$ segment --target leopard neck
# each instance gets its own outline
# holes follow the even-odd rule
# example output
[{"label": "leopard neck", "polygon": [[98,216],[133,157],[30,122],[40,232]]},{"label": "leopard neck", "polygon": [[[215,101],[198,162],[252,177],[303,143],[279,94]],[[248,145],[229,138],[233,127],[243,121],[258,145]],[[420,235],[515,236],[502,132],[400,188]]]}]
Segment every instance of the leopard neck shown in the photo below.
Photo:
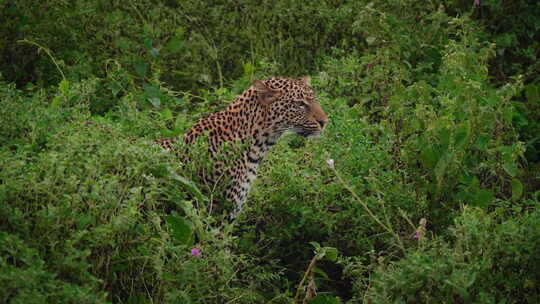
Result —
[{"label": "leopard neck", "polygon": [[226,117],[230,118],[228,122],[230,129],[234,135],[233,141],[243,140],[247,140],[251,141],[250,151],[248,154],[252,156],[258,163],[272,146],[275,145],[281,134],[273,131],[275,124],[271,119],[271,114],[268,106],[261,103],[256,100],[254,89],[249,89],[240,95],[225,109]]}]

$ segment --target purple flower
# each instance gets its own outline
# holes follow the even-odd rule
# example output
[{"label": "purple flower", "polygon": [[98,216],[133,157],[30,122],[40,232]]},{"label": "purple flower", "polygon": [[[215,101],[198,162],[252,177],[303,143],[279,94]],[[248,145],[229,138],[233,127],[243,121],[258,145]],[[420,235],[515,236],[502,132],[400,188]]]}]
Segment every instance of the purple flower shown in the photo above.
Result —
[{"label": "purple flower", "polygon": [[201,250],[197,248],[192,248],[191,251],[191,255],[194,257],[200,257],[201,255]]},{"label": "purple flower", "polygon": [[411,237],[413,238],[418,239],[422,238],[421,237],[418,231]]},{"label": "purple flower", "polygon": [[474,4],[475,6],[479,6],[480,4],[480,0],[474,0]]}]

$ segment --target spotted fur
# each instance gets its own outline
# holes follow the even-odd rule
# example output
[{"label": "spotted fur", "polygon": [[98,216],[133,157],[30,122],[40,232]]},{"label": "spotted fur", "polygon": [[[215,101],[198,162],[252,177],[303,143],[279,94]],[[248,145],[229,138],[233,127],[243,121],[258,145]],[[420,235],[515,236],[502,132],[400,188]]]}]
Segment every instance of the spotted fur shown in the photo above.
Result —
[{"label": "spotted fur", "polygon": [[[236,203],[237,211],[241,210],[242,205],[248,194],[251,186],[257,175],[257,170],[268,150],[275,145],[282,134],[289,130],[305,137],[314,137],[319,136],[328,122],[328,118],[322,109],[310,85],[309,76],[298,79],[284,78],[275,78],[254,81],[250,87],[240,95],[224,110],[210,115],[200,120],[188,130],[184,137],[184,143],[189,144],[204,133],[207,134],[210,153],[217,154],[224,142],[243,142],[248,141],[250,145],[243,151],[237,159],[231,159],[229,164],[225,166],[226,170],[225,174],[232,179],[232,184],[226,191],[227,200]],[[156,141],[162,147],[169,150],[174,149],[172,144],[179,139],[160,139]]]}]

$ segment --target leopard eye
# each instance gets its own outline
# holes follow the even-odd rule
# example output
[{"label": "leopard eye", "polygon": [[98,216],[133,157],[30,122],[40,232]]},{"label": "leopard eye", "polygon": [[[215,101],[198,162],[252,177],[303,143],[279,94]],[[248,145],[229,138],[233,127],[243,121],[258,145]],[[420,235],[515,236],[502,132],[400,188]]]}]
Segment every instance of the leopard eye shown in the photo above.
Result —
[{"label": "leopard eye", "polygon": [[309,104],[304,101],[300,101],[299,103],[302,108],[307,109],[309,108]]}]

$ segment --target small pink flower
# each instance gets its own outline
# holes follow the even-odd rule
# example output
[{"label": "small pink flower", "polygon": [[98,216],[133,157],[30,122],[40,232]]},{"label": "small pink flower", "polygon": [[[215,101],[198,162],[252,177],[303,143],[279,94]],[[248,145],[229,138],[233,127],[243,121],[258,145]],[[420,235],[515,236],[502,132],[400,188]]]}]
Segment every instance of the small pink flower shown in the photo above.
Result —
[{"label": "small pink flower", "polygon": [[201,255],[201,250],[197,248],[192,248],[191,251],[191,255],[194,257],[200,257]]},{"label": "small pink flower", "polygon": [[480,0],[474,0],[474,5],[476,6],[480,6]]},{"label": "small pink flower", "polygon": [[421,237],[418,231],[412,236],[412,238],[417,239],[419,239]]}]

